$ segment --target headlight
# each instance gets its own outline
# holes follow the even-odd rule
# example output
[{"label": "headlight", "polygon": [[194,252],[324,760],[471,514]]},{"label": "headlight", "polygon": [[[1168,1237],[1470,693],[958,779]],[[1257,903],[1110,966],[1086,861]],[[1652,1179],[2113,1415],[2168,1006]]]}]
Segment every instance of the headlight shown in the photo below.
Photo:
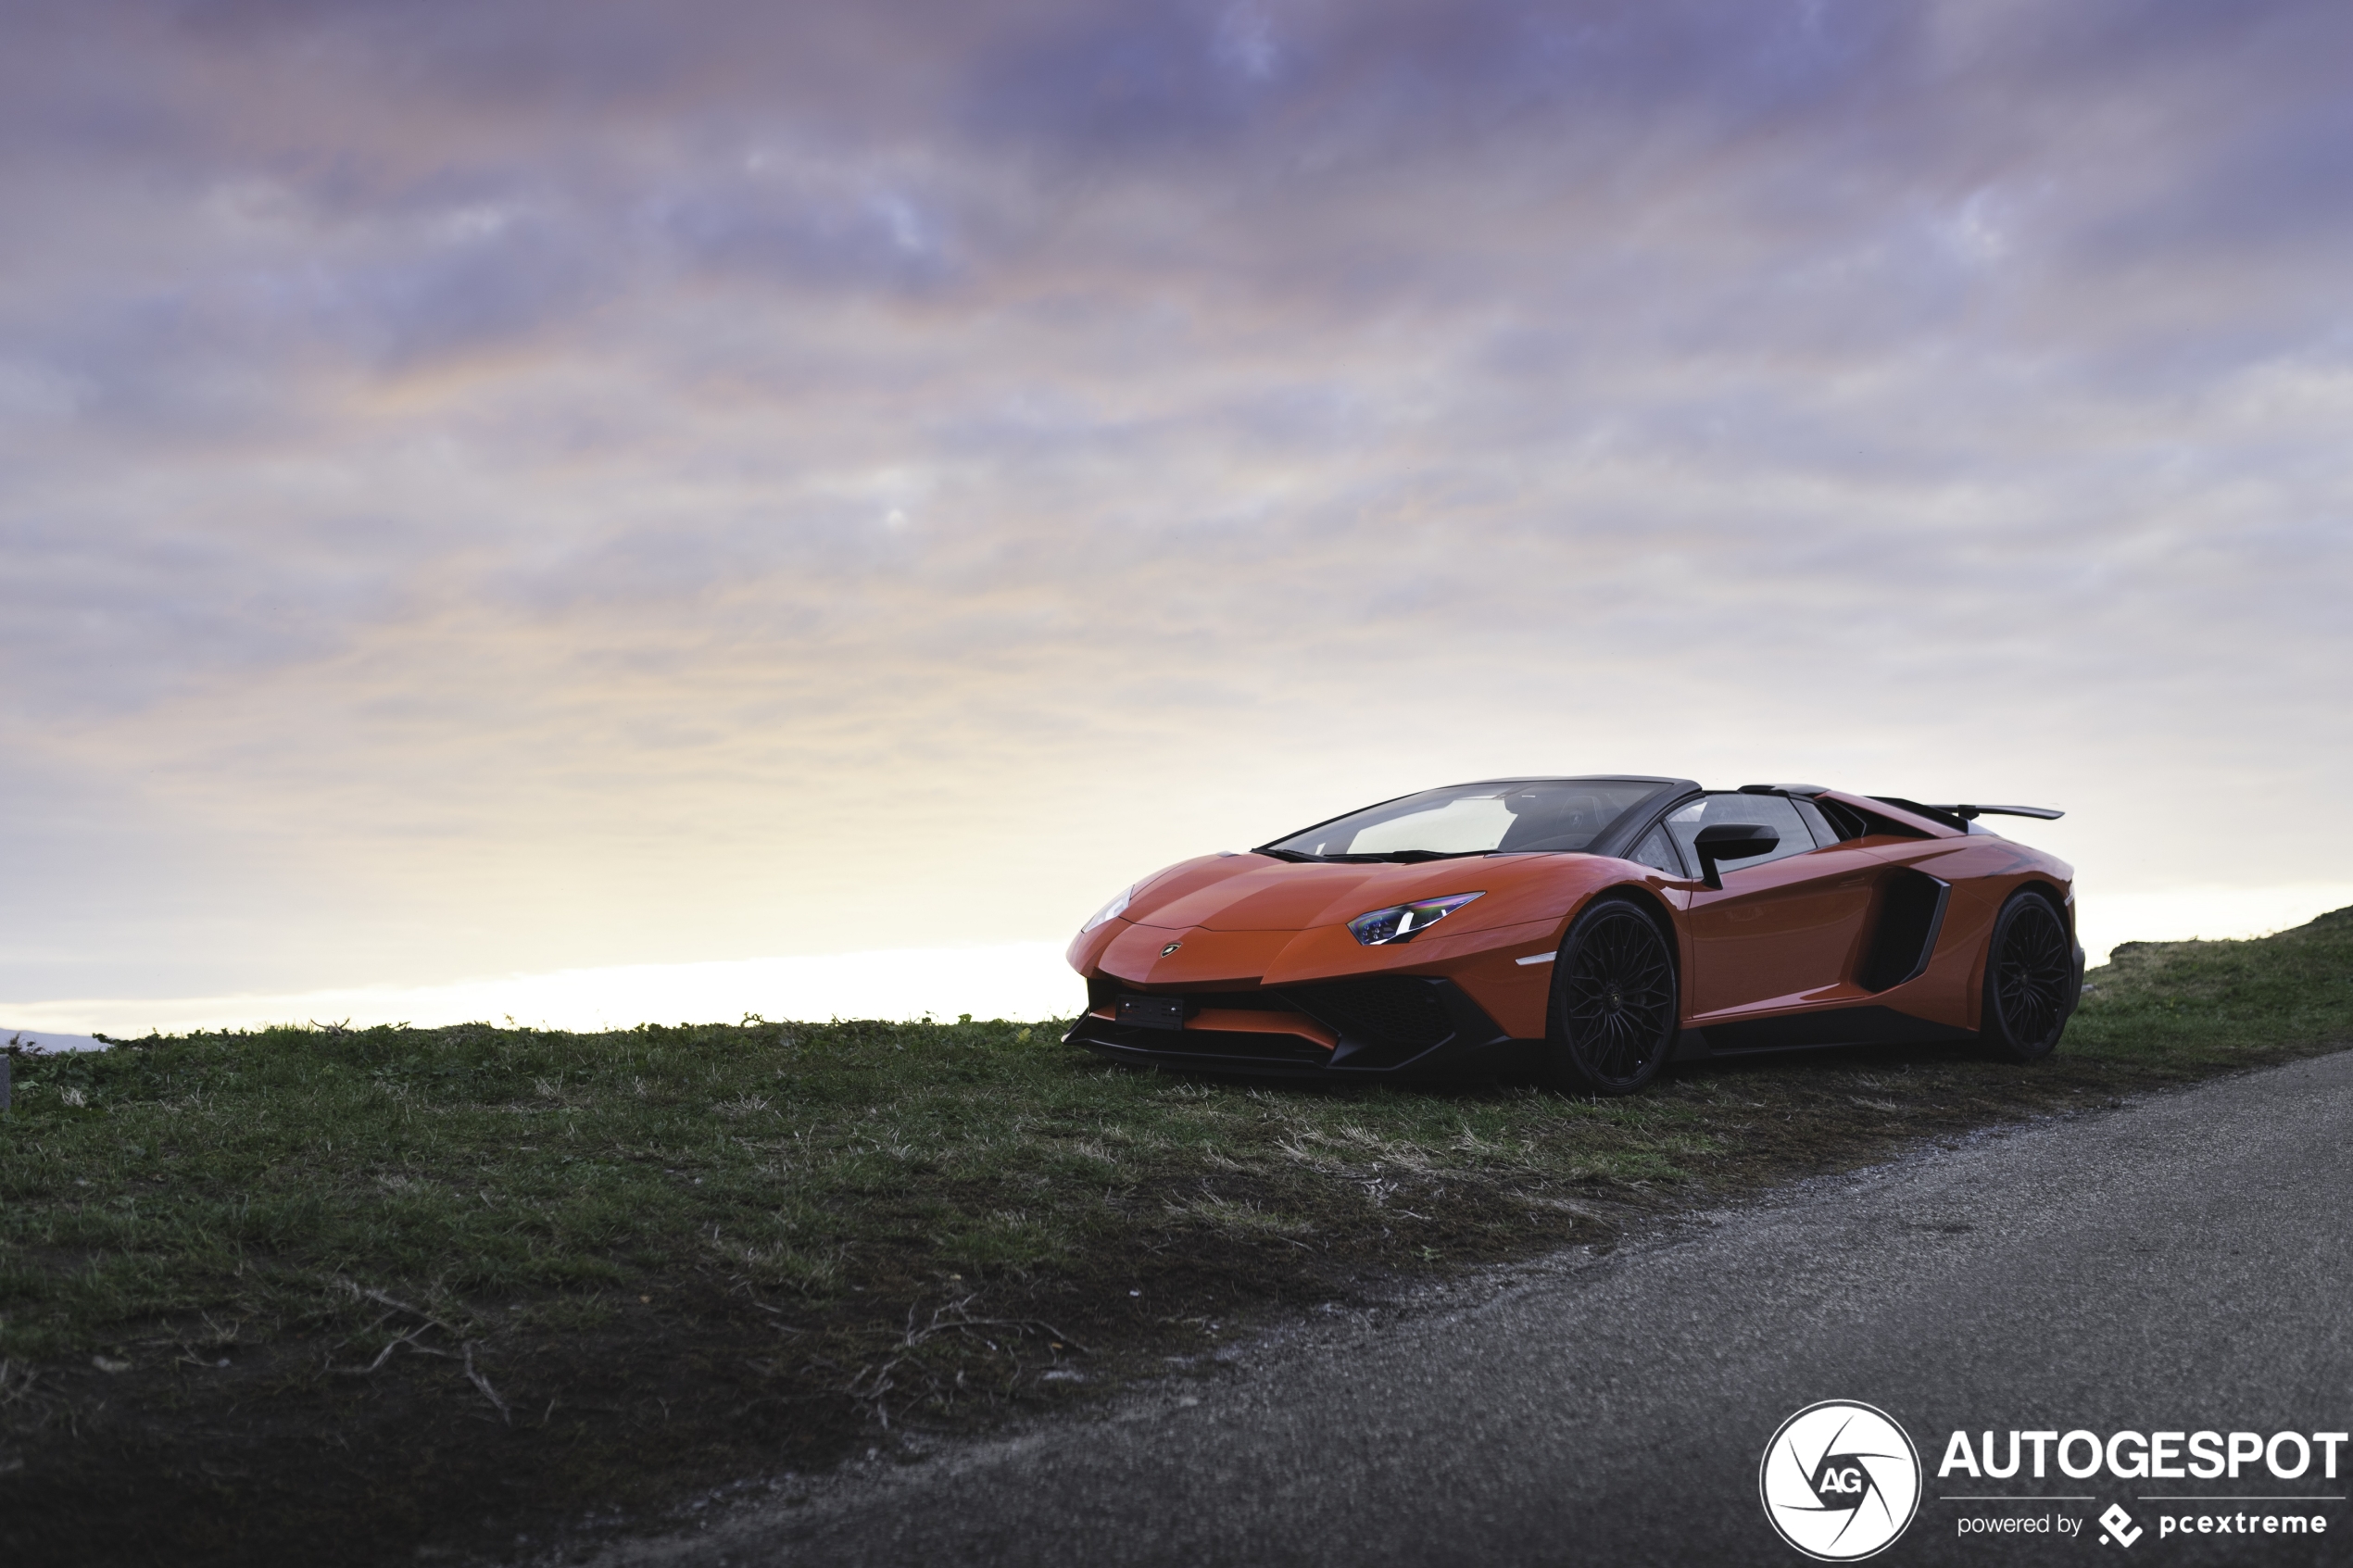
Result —
[{"label": "headlight", "polygon": [[1368,912],[1348,922],[1348,928],[1361,945],[1375,946],[1404,941],[1483,895],[1480,891],[1413,902]]},{"label": "headlight", "polygon": [[1132,885],[1123,891],[1085,922],[1080,930],[1081,935],[1090,932],[1123,912],[1128,906],[1137,885]]}]

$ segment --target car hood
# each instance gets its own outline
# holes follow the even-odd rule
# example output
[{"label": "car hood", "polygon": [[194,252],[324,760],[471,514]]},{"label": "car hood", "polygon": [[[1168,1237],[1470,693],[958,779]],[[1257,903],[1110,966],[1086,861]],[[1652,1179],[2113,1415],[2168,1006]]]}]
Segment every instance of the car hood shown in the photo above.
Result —
[{"label": "car hood", "polygon": [[[1342,923],[1368,911],[1418,899],[1468,892],[1486,892],[1519,878],[1515,874],[1532,856],[1491,856],[1408,863],[1333,864],[1288,862],[1250,854],[1189,863],[1154,879],[1134,897],[1124,917],[1132,923],[1156,928],[1240,932],[1299,931]],[[1459,932],[1491,923],[1474,917],[1484,898],[1451,917]]]}]

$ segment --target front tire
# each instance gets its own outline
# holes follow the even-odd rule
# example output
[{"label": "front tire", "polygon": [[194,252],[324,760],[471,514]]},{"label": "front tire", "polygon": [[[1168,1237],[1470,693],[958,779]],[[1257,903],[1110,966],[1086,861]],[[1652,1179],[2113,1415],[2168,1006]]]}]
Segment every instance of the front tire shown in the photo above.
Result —
[{"label": "front tire", "polygon": [[1629,899],[1613,897],[1595,901],[1571,925],[1554,967],[1550,1076],[1557,1086],[1574,1093],[1616,1096],[1637,1092],[1654,1080],[1669,1055],[1679,1021],[1679,997],[1672,953],[1665,935],[1646,911]]},{"label": "front tire", "polygon": [[2025,1063],[2046,1057],[2057,1043],[2071,1009],[2074,975],[2072,946],[2063,922],[2045,896],[2029,889],[2012,895],[1996,918],[1987,947],[1980,1036],[1991,1054]]}]

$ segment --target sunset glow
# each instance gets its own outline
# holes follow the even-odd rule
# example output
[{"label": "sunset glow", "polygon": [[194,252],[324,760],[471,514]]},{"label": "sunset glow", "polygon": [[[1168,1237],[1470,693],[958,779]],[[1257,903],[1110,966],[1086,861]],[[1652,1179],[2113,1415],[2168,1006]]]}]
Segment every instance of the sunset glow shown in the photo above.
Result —
[{"label": "sunset glow", "polygon": [[[184,1000],[429,997],[421,1013],[615,1022],[844,1009],[1047,1015],[1061,943],[1120,885],[1179,856],[1246,847],[1403,790],[1507,772],[1630,771],[2066,807],[2020,836],[2076,861],[2090,938],[2248,934],[2345,900],[2353,850],[2312,831],[2344,795],[2353,680],[2353,328],[2346,292],[2353,11],[2321,6],[1765,2],[763,6],[699,0],[670,6],[23,5],[0,59],[0,1022],[108,1029],[193,1021]],[[980,972],[923,960],[900,990],[832,954],[997,952]]]}]

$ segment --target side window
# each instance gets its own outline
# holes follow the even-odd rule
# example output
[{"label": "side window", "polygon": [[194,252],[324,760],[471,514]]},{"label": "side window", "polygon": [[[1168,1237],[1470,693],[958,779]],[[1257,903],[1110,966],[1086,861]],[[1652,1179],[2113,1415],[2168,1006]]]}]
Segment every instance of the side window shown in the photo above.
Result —
[{"label": "side window", "polygon": [[1727,873],[1759,866],[1817,847],[1809,830],[1790,800],[1782,797],[1726,793],[1710,795],[1673,812],[1664,822],[1688,862],[1697,865],[1693,842],[1702,827],[1722,823],[1759,824],[1775,830],[1780,841],[1774,851],[1761,857],[1724,863]]},{"label": "side window", "polygon": [[1628,859],[1657,870],[1671,877],[1683,878],[1692,874],[1686,868],[1665,822],[1654,826],[1626,856]]},{"label": "side window", "polygon": [[1799,803],[1802,810],[1810,808],[1826,821],[1834,837],[1841,842],[1849,842],[1865,837],[1884,835],[1916,839],[1931,836],[1919,829],[1875,813],[1863,811],[1843,803],[1826,799]]}]

